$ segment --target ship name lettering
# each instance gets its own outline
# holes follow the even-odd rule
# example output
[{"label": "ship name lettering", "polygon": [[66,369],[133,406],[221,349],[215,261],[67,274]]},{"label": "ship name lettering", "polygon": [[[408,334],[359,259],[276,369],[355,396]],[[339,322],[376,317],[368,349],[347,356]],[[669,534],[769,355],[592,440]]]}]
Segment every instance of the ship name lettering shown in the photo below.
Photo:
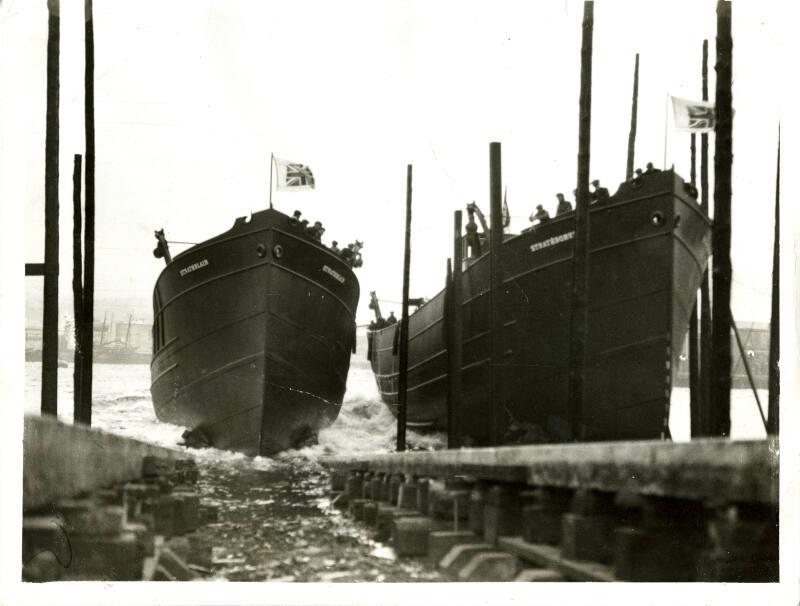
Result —
[{"label": "ship name lettering", "polygon": [[205,267],[209,265],[208,259],[204,259],[197,263],[192,264],[180,270],[180,275],[184,276],[198,269]]},{"label": "ship name lettering", "polygon": [[331,276],[339,282],[343,284],[345,282],[345,278],[337,272],[326,265],[323,265],[322,271]]},{"label": "ship name lettering", "polygon": [[574,230],[569,232],[556,236],[551,237],[540,242],[532,244],[530,247],[530,251],[537,251],[554,245],[563,242],[573,239],[575,234]]}]

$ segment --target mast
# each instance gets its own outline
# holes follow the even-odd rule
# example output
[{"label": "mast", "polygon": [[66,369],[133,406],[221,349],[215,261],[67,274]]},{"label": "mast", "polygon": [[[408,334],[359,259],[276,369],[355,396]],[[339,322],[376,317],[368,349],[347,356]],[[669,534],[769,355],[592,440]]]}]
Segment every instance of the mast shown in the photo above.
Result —
[{"label": "mast", "polygon": [[57,416],[58,352],[59,244],[59,94],[60,72],[59,68],[60,52],[60,0],[48,0],[47,78],[46,92],[45,175],[45,228],[43,306],[42,357],[41,413]]},{"label": "mast", "polygon": [[81,198],[82,156],[75,153],[73,172],[73,274],[72,279],[74,326],[74,336],[73,399],[73,420],[77,423],[81,421],[82,391],[83,361],[84,357],[82,352],[84,327],[83,323],[82,254],[82,215]]},{"label": "mast", "polygon": [[[700,364],[699,435],[710,436],[709,415],[711,395],[712,324],[709,274],[706,269],[701,285],[700,304]],[[701,133],[700,176],[701,209],[706,216],[710,216],[709,204],[708,163],[708,133]],[[708,101],[708,39],[703,41],[702,60],[702,97],[703,101]]]},{"label": "mast", "polygon": [[589,176],[590,154],[591,100],[593,13],[593,1],[587,0],[584,4],[584,8],[581,57],[581,76],[579,110],[579,141],[573,265],[573,279],[568,399],[571,440],[578,441],[583,438],[584,430],[583,407],[587,316],[589,217]]},{"label": "mast", "polygon": [[731,346],[730,296],[731,292],[732,268],[730,255],[731,235],[731,209],[732,135],[732,70],[731,3],[724,0],[717,0],[717,73],[716,96],[717,130],[715,142],[715,178],[714,205],[715,215],[713,237],[713,321],[712,338],[713,343],[712,378],[713,395],[710,424],[711,434],[715,436],[728,436],[730,432]]},{"label": "mast", "polygon": [[639,68],[639,53],[636,53],[635,62],[631,111],[631,122],[628,141],[628,147],[626,167],[626,180],[631,180],[633,176],[633,172],[637,126],[638,92]]},{"label": "mast", "polygon": [[500,444],[502,439],[500,412],[504,403],[503,364],[504,339],[502,310],[504,297],[502,248],[503,244],[502,209],[502,185],[501,146],[499,142],[491,142],[490,147],[490,233],[489,240],[490,257],[489,261],[490,285],[490,329],[491,357],[490,376],[491,386],[489,426],[490,430],[490,445]]},{"label": "mast", "polygon": [[80,422],[91,425],[92,417],[92,398],[94,338],[94,288],[95,266],[95,145],[94,110],[94,54],[93,9],[92,0],[86,0],[85,5],[85,179],[85,206],[83,296],[83,311],[82,318],[83,328],[81,392]]},{"label": "mast", "polygon": [[779,408],[780,386],[779,362],[780,356],[780,318],[779,295],[780,277],[779,272],[780,266],[779,262],[780,242],[780,128],[779,126],[776,177],[775,209],[772,277],[769,368],[768,380],[769,384],[768,417],[767,434],[778,436],[779,432]]},{"label": "mast", "polygon": [[398,405],[397,424],[397,451],[403,452],[406,448],[407,384],[408,362],[408,332],[409,316],[408,312],[409,300],[410,256],[411,241],[410,243],[412,200],[412,165],[408,163],[407,168],[406,214],[405,229],[402,312],[401,321],[399,328],[400,332],[399,349]]}]

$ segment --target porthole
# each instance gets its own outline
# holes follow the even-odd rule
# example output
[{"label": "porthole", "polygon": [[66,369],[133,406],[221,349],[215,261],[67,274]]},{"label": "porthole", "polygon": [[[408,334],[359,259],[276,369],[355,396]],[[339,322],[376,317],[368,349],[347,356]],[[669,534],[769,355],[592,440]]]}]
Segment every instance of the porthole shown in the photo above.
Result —
[{"label": "porthole", "polygon": [[651,214],[650,219],[651,224],[655,227],[659,227],[663,226],[664,222],[664,217],[663,213],[659,211],[656,211]]},{"label": "porthole", "polygon": [[264,258],[266,254],[266,247],[262,244],[258,244],[256,248],[256,252],[259,258]]},{"label": "porthole", "polygon": [[273,247],[273,254],[276,259],[278,259],[282,258],[283,254],[283,249],[281,245],[277,244]]}]

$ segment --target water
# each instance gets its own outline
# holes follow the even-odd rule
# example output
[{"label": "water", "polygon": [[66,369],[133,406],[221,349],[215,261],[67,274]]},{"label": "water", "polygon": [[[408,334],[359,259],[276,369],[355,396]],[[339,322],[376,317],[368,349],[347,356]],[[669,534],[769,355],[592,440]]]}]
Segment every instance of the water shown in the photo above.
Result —
[{"label": "water", "polygon": [[[93,426],[109,432],[186,451],[195,457],[200,471],[199,489],[203,501],[219,506],[219,521],[197,531],[198,541],[210,547],[212,556],[208,564],[215,580],[248,581],[434,581],[442,578],[417,562],[398,560],[390,547],[374,542],[365,528],[350,521],[330,505],[327,493],[327,475],[317,460],[324,455],[346,455],[392,451],[395,438],[395,420],[380,401],[368,363],[361,352],[353,357],[344,404],[336,424],[320,432],[318,445],[269,457],[249,458],[241,454],[213,449],[190,450],[178,445],[185,428],[156,420],[149,394],[149,367],[145,365],[94,365]],[[765,434],[752,393],[748,390],[733,390],[731,399],[732,439],[764,438]],[[675,442],[689,440],[689,389],[676,388],[673,393],[669,425]],[[26,413],[37,414],[40,406],[40,362],[26,362]],[[59,419],[72,422],[72,367],[59,369]],[[413,448],[442,448],[446,442],[444,434],[421,435],[409,430],[408,441]],[[765,407],[766,391],[759,394]]]}]

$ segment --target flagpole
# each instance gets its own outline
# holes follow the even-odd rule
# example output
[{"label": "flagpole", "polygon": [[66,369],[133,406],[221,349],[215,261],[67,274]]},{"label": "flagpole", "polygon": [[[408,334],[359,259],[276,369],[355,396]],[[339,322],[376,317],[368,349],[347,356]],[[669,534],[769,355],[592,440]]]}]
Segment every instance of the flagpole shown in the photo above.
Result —
[{"label": "flagpole", "polygon": [[273,207],[272,198],[273,178],[274,155],[271,151],[270,164],[270,176],[269,199],[269,208],[272,209]]}]

